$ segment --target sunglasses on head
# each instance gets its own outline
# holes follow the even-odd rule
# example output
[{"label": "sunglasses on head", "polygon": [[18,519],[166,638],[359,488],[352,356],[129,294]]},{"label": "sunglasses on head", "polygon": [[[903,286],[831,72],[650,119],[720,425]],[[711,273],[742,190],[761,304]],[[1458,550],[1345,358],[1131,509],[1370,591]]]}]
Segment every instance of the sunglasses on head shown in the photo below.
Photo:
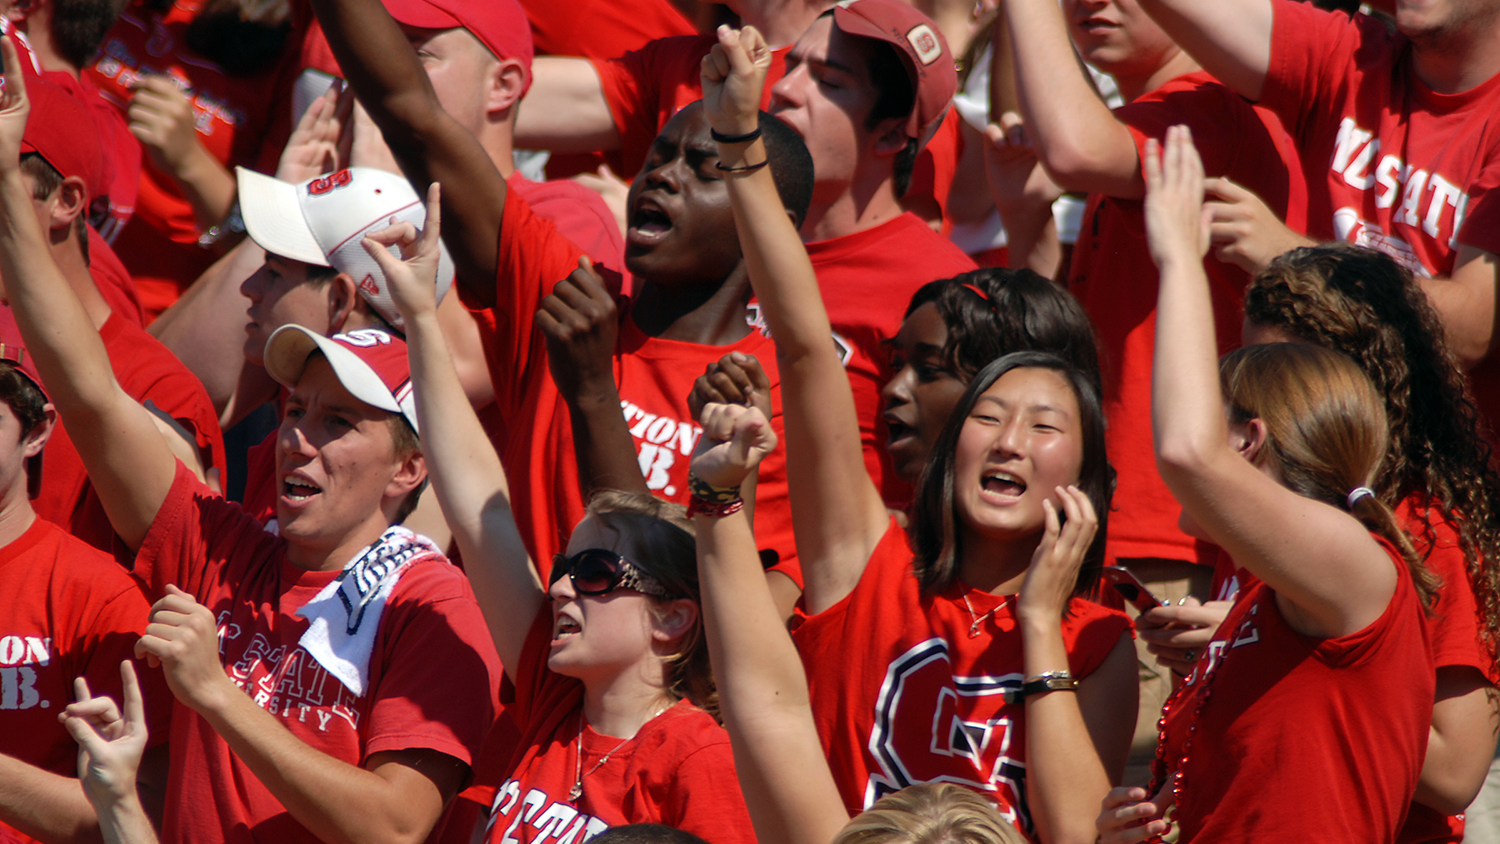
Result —
[{"label": "sunglasses on head", "polygon": [[554,555],[548,588],[567,574],[576,593],[589,596],[601,596],[622,588],[663,599],[672,597],[661,582],[614,551],[598,548],[589,548],[570,556],[559,554]]}]

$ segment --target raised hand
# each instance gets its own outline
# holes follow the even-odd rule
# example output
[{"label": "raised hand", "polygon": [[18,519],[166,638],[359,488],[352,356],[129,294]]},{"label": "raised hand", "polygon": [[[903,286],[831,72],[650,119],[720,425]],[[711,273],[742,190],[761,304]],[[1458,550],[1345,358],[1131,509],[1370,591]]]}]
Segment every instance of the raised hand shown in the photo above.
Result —
[{"label": "raised hand", "polygon": [[776,447],[777,439],[766,416],[757,408],[734,404],[709,403],[702,411],[699,418],[703,431],[695,450],[690,469],[693,475],[712,486],[723,488],[738,488],[766,455]]},{"label": "raised hand", "polygon": [[352,90],[345,87],[341,80],[335,80],[328,90],[310,105],[299,121],[282,153],[275,176],[282,181],[298,184],[326,173],[337,171],[349,165],[348,141],[353,134],[345,130],[349,123],[355,102]]},{"label": "raised hand", "polygon": [[1108,792],[1102,803],[1101,812],[1096,819],[1096,828],[1100,836],[1099,844],[1133,844],[1153,839],[1166,833],[1172,824],[1163,817],[1174,800],[1168,786],[1164,786],[1149,802],[1146,790],[1139,787],[1117,787]]},{"label": "raised hand", "polygon": [[579,259],[579,268],[554,286],[553,292],[541,300],[534,321],[544,334],[547,343],[549,369],[560,393],[571,404],[593,385],[607,384],[611,393],[614,388],[613,362],[619,318],[614,300],[588,258],[584,256]]},{"label": "raised hand", "polygon": [[771,52],[764,39],[755,27],[747,26],[738,30],[722,24],[717,31],[718,42],[702,60],[700,73],[705,111],[713,129],[722,135],[741,135],[755,131],[759,124],[759,106],[766,76],[771,60]]},{"label": "raised hand", "polygon": [[770,382],[756,357],[740,352],[732,352],[706,367],[705,374],[697,379],[688,398],[689,409],[694,418],[700,418],[705,407],[711,403],[737,404],[756,407],[768,420],[772,414],[770,399]]},{"label": "raised hand", "polygon": [[138,139],[160,169],[175,176],[185,173],[193,156],[200,147],[195,124],[196,118],[191,99],[174,78],[158,74],[144,76],[132,86],[134,93],[127,111],[130,132]]},{"label": "raised hand", "polygon": [[136,773],[147,742],[147,730],[141,693],[132,663],[128,660],[121,663],[123,687],[123,714],[111,698],[92,696],[84,678],[76,678],[74,685],[77,702],[68,705],[58,717],[79,745],[78,774],[86,795],[96,807],[134,798],[136,791]]},{"label": "raised hand", "polygon": [[1001,114],[1000,123],[987,126],[984,133],[987,143],[984,148],[986,174],[993,200],[1003,219],[1008,213],[1027,212],[1043,207],[1050,214],[1050,205],[1064,193],[1042,168],[1028,137],[1021,117],[1012,111]]},{"label": "raised hand", "polygon": [[1190,130],[1185,126],[1174,126],[1168,129],[1164,150],[1154,139],[1148,139],[1143,161],[1147,190],[1144,206],[1149,250],[1158,268],[1174,262],[1198,262],[1206,253],[1209,243],[1212,212],[1203,205],[1204,173],[1201,159],[1193,146]]},{"label": "raised hand", "polygon": [[19,169],[20,148],[30,107],[24,77],[14,45],[9,37],[0,37],[0,56],[3,60],[5,69],[3,89],[0,89],[0,170],[11,171]]},{"label": "raised hand", "polygon": [[187,593],[173,585],[168,585],[164,596],[152,606],[146,631],[135,646],[135,657],[147,659],[150,666],[162,666],[169,686],[178,700],[199,712],[220,704],[220,696],[228,692],[240,693],[229,679],[219,659],[217,627],[213,613]]},{"label": "raised hand", "polygon": [[[1088,495],[1075,486],[1055,488],[1059,505],[1054,505],[1050,499],[1043,502],[1045,524],[1043,537],[1034,553],[1018,596],[1018,614],[1030,614],[1052,621],[1060,618],[1072,595],[1083,560],[1097,532],[1098,520]],[[1059,518],[1059,506],[1065,517]]]},{"label": "raised hand", "polygon": [[[420,233],[410,222],[403,222],[366,236],[361,245],[373,257],[386,279],[393,301],[404,320],[410,322],[420,314],[437,311],[436,282],[440,251],[440,185],[435,182],[429,186],[426,201],[426,222]],[[400,249],[401,258],[392,255],[387,246]]]}]

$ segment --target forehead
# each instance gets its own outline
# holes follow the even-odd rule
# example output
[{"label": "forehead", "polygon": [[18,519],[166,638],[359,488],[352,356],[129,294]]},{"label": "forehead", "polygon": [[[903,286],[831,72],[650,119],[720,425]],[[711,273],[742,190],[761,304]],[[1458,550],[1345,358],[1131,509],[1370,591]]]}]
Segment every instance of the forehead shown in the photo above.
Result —
[{"label": "forehead", "polygon": [[832,13],[819,18],[799,38],[788,56],[799,62],[813,62],[846,72],[863,81],[869,81],[869,63],[880,45],[876,42],[866,38],[849,35],[835,26]]},{"label": "forehead", "polygon": [[630,556],[619,534],[592,514],[588,514],[576,526],[566,547],[566,554],[572,555],[590,548],[600,548],[614,551],[628,557]]},{"label": "forehead", "polygon": [[908,348],[924,344],[941,348],[947,343],[948,337],[947,326],[934,302],[925,302],[903,320],[897,338],[898,344]]},{"label": "forehead", "polygon": [[488,55],[488,51],[478,39],[466,29],[459,27],[447,29],[429,29],[400,24],[402,30],[414,48],[427,50],[438,53],[448,54],[460,51],[472,53],[482,51]]},{"label": "forehead", "polygon": [[717,152],[717,146],[712,140],[710,133],[711,128],[700,100],[687,105],[676,113],[659,132],[657,143],[668,143],[674,146],[690,145],[703,147]]},{"label": "forehead", "polygon": [[1008,371],[986,390],[978,400],[982,403],[992,403],[1019,409],[1045,409],[1065,413],[1075,419],[1078,415],[1078,399],[1069,380],[1058,370],[1039,367],[1023,367]]}]

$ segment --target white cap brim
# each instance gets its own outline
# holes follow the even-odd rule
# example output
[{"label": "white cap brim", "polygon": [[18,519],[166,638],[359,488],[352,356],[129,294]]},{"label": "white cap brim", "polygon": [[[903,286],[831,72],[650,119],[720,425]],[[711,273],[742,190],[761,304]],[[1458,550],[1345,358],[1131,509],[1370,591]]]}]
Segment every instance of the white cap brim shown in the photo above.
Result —
[{"label": "white cap brim", "polygon": [[269,253],[304,263],[322,266],[331,266],[326,254],[319,244],[302,211],[298,195],[299,186],[237,166],[238,200],[243,221],[250,238]]},{"label": "white cap brim", "polygon": [[264,368],[276,381],[289,389],[294,388],[302,376],[309,356],[316,350],[321,350],[342,385],[357,399],[378,409],[406,416],[414,430],[418,429],[414,409],[403,408],[376,372],[348,349],[309,329],[295,324],[283,325],[272,334],[265,347]]}]

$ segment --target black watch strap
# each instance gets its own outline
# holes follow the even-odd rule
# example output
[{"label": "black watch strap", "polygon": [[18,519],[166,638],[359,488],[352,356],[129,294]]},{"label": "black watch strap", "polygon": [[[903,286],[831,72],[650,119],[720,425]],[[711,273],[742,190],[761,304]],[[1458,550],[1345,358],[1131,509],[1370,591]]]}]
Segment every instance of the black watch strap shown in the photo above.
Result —
[{"label": "black watch strap", "polygon": [[1005,692],[1005,698],[1008,703],[1018,703],[1033,695],[1054,691],[1076,691],[1079,681],[1073,677],[1069,671],[1051,671],[1028,679],[1016,690]]}]

